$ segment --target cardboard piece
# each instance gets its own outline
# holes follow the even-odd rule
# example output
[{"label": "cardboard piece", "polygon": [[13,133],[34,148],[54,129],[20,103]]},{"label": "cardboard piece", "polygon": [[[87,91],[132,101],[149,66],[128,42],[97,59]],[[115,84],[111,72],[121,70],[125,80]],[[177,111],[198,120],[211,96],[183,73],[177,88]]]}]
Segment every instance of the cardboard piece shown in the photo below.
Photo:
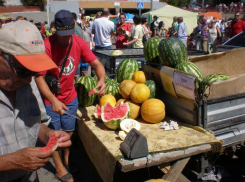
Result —
[{"label": "cardboard piece", "polygon": [[211,74],[217,73],[221,73],[226,75],[230,77],[230,78],[231,79],[220,82],[216,82],[212,84],[210,88],[210,93],[208,88],[206,91],[206,94],[208,91],[208,99],[220,98],[221,97],[229,96],[245,92],[245,48],[240,48],[238,49],[234,49],[230,51],[226,52],[212,54],[203,56],[189,57],[189,61],[193,62],[200,69],[203,76],[204,77],[205,77]]},{"label": "cardboard piece", "polygon": [[175,92],[175,91],[172,81],[173,76],[174,72],[174,69],[171,68],[166,66],[163,66],[160,71],[161,82],[163,86],[164,91],[169,94],[177,98],[178,98]]}]

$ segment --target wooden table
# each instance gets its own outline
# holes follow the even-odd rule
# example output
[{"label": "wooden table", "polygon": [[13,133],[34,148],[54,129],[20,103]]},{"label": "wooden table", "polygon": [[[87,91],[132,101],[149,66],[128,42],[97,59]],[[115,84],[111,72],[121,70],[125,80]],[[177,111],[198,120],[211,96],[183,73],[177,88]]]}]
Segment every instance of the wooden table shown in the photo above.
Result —
[{"label": "wooden table", "polygon": [[211,150],[212,148],[210,144],[205,144],[184,149],[180,150],[173,150],[169,152],[161,152],[150,154],[146,157],[130,160],[124,157],[123,156],[120,151],[119,148],[120,143],[117,143],[118,150],[121,154],[116,158],[112,155],[111,149],[108,141],[114,140],[116,135],[115,134],[114,139],[107,136],[100,136],[102,131],[103,133],[112,132],[116,131],[107,131],[102,122],[91,120],[94,119],[90,116],[87,116],[90,111],[89,109],[83,110],[79,109],[78,116],[82,117],[83,121],[78,121],[78,128],[77,128],[80,138],[83,143],[89,157],[93,163],[101,177],[103,181],[109,182],[113,181],[113,176],[116,164],[118,164],[122,172],[127,172],[143,168],[150,166],[160,165],[171,162],[176,161],[174,165],[172,165],[168,173],[163,176],[163,179],[173,182],[185,182],[190,181],[181,173],[184,168],[188,162],[191,156],[207,152]]}]

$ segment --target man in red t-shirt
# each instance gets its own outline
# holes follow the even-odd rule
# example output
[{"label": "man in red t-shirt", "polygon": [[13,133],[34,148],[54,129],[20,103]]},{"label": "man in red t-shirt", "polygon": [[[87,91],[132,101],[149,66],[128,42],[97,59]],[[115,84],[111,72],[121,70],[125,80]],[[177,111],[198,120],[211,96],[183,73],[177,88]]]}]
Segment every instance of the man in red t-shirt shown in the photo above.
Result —
[{"label": "man in red t-shirt", "polygon": [[232,37],[240,33],[245,30],[245,23],[242,19],[241,21],[240,13],[236,13],[234,19],[231,24],[231,32],[230,30],[231,37]]},{"label": "man in red t-shirt", "polygon": [[[95,88],[100,88],[98,95],[103,95],[105,91],[106,87],[105,82],[105,70],[103,66],[100,62],[92,52],[84,40],[78,36],[74,35],[74,28],[75,24],[71,12],[65,10],[61,10],[55,14],[55,23],[56,33],[48,38],[44,40],[46,54],[51,58],[58,67],[58,69],[53,69],[45,72],[41,72],[36,78],[36,82],[42,96],[43,96],[46,109],[47,113],[51,118],[51,126],[56,130],[63,130],[72,135],[75,125],[76,120],[70,116],[65,114],[63,116],[63,109],[70,113],[75,115],[78,107],[77,94],[75,90],[74,83],[74,79],[75,75],[80,59],[90,64],[90,65],[96,72],[98,78],[98,82]],[[63,62],[69,48],[70,44],[72,45],[61,77],[59,81],[61,89],[60,88],[60,93],[53,95],[45,81],[45,74],[54,75],[58,78],[60,73]],[[66,181],[73,182],[72,176],[64,167],[61,160],[58,152],[54,152],[52,156],[54,160],[56,167],[56,177],[62,181]],[[68,166],[69,149],[64,150],[64,165]]]}]

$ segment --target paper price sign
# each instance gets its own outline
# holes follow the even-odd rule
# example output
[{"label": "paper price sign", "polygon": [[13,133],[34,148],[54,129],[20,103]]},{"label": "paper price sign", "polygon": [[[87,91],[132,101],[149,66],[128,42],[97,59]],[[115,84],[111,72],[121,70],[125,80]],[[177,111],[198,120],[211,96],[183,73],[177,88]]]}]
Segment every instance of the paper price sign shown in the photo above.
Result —
[{"label": "paper price sign", "polygon": [[189,75],[176,71],[175,71],[173,75],[173,82],[176,94],[179,96],[182,96],[189,99],[194,100],[195,100],[195,81],[196,77]]}]

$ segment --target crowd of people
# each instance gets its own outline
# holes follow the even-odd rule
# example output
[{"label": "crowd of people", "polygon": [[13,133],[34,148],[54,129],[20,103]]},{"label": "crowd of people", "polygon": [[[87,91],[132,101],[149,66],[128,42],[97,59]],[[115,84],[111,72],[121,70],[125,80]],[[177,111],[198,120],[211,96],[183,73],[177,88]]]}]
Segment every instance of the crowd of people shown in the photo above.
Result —
[{"label": "crowd of people", "polygon": [[[236,3],[232,2],[229,4],[221,3],[217,5],[216,6],[217,10],[220,12],[226,12],[230,11],[231,12],[244,11],[244,9],[243,2],[240,2]],[[205,7],[208,8],[209,6],[207,3]]]},{"label": "crowd of people", "polygon": [[220,20],[214,17],[214,18],[210,20],[206,17],[204,17],[200,18],[197,22],[197,26],[190,35],[191,39],[189,46],[189,48],[192,48],[197,50],[201,50],[207,52],[216,52],[217,46],[219,44],[221,44],[227,41],[231,38],[245,30],[245,21],[242,20],[239,11],[237,14],[236,12],[234,18],[230,18],[226,17],[224,19]]}]

